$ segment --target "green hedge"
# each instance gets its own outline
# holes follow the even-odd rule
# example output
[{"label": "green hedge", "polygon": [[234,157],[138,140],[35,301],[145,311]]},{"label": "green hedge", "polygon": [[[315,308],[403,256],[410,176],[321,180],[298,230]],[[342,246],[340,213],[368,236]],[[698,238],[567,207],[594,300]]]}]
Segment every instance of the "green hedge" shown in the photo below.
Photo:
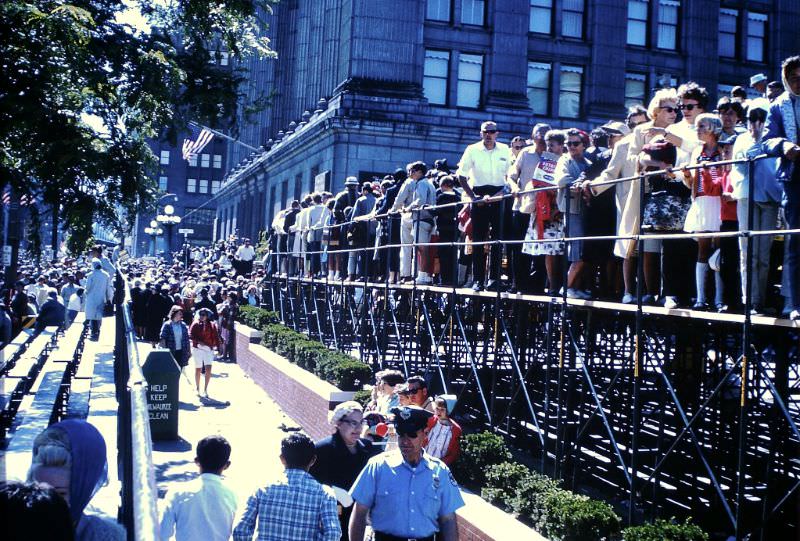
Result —
[{"label": "green hedge", "polygon": [[262,323],[257,327],[263,331],[262,344],[292,362],[345,391],[355,391],[372,382],[373,372],[369,366],[343,353],[329,349],[323,344],[289,328],[277,322],[277,314],[256,307],[248,307],[246,315],[240,312],[240,321],[250,326],[256,326],[251,323]]},{"label": "green hedge", "polygon": [[697,526],[686,521],[682,524],[661,520],[651,524],[628,528],[622,531],[622,521],[609,504],[564,489],[558,481],[531,470],[525,465],[512,461],[511,455],[501,436],[488,432],[466,435],[462,440],[462,456],[453,466],[454,473],[461,483],[481,486],[481,496],[487,501],[516,516],[551,541],[653,541],[708,541],[708,536]]},{"label": "green hedge", "polygon": [[459,460],[454,463],[452,469],[455,476],[462,484],[473,485],[485,485],[487,470],[494,465],[510,461],[512,456],[503,438],[490,432],[482,432],[464,436],[461,440],[461,454]]},{"label": "green hedge", "polygon": [[265,310],[261,308],[248,305],[240,306],[237,320],[246,325],[255,329],[262,330],[267,324],[276,323],[279,321],[279,317],[276,312]]},{"label": "green hedge", "polygon": [[648,524],[626,528],[623,532],[623,541],[708,541],[709,536],[696,525],[690,523],[688,518],[684,523],[680,523],[659,519],[652,524]]}]

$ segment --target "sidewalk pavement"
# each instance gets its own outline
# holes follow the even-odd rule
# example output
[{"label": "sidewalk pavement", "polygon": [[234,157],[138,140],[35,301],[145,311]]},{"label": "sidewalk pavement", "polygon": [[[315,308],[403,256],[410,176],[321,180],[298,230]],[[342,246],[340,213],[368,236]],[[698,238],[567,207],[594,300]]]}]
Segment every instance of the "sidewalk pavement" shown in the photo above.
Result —
[{"label": "sidewalk pavement", "polygon": [[[231,465],[224,475],[227,484],[239,497],[239,510],[243,509],[247,499],[256,488],[264,485],[283,471],[279,457],[281,439],[289,433],[281,428],[297,428],[296,424],[235,364],[215,362],[209,387],[210,400],[200,399],[195,392],[193,361],[185,370],[186,377],[180,378],[179,397],[179,439],[175,441],[158,441],[153,443],[153,457],[160,502],[167,490],[174,489],[177,483],[190,480],[198,475],[198,468],[194,463],[196,443],[203,437],[216,434],[224,436],[232,446]],[[138,342],[140,357],[144,362],[151,348],[149,344]]]}]

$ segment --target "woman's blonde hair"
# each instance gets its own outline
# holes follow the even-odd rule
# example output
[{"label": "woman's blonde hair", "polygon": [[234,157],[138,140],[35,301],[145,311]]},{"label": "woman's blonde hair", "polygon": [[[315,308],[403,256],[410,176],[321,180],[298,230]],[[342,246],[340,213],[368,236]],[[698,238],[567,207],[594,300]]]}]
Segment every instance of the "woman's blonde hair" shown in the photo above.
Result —
[{"label": "woman's blonde hair", "polygon": [[664,88],[657,91],[649,103],[647,110],[649,116],[651,120],[654,120],[659,110],[664,102],[669,101],[677,102],[678,100],[677,91],[673,88]]},{"label": "woman's blonde hair", "polygon": [[34,470],[39,467],[45,467],[62,468],[69,471],[71,467],[71,445],[66,431],[59,428],[51,427],[45,430],[35,438],[33,445],[33,455],[31,467],[28,476],[30,482]]}]

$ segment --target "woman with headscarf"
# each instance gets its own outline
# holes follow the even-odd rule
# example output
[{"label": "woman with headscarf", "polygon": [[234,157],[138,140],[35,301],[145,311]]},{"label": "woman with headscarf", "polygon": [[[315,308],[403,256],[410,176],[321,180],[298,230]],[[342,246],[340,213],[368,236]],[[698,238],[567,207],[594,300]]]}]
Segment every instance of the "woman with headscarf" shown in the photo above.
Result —
[{"label": "woman with headscarf", "polygon": [[[334,434],[315,443],[317,458],[309,472],[318,482],[333,487],[338,497],[341,492],[348,492],[361,471],[376,451],[371,442],[361,438],[363,409],[360,404],[354,401],[348,401],[337,405],[331,415],[330,423],[335,430]],[[341,505],[339,516],[343,532],[342,540],[348,540],[348,527],[352,506]]]},{"label": "woman with headscarf", "polygon": [[122,541],[126,539],[124,528],[110,518],[86,514],[84,510],[93,496],[105,483],[107,479],[106,445],[100,432],[92,425],[82,420],[70,419],[50,426],[34,440],[32,464],[28,476],[28,480],[50,484],[68,503],[76,541]]}]

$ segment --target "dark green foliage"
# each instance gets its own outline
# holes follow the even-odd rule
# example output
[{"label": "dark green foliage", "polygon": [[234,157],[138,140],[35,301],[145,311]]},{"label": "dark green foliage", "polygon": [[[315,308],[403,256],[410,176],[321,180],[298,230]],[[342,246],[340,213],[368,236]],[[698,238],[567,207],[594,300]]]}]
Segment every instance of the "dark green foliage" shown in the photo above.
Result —
[{"label": "dark green foliage", "polygon": [[623,541],[708,541],[709,537],[701,528],[694,524],[690,524],[688,517],[684,523],[680,523],[659,519],[652,524],[648,524],[626,528],[622,533]]},{"label": "dark green foliage", "polygon": [[277,313],[253,306],[245,305],[240,307],[237,320],[242,323],[252,328],[259,330],[263,329],[267,324],[279,322],[279,318]]},{"label": "dark green foliage", "polygon": [[588,540],[607,541],[616,540],[621,528],[621,519],[607,503],[596,500],[561,489],[548,493],[544,500],[544,512],[541,519],[538,523],[540,532],[552,541],[584,541]]},{"label": "dark green foliage", "polygon": [[460,482],[472,485],[483,485],[486,480],[486,473],[490,466],[510,461],[512,457],[502,437],[490,432],[483,432],[475,434],[470,434],[462,438],[461,445],[462,454],[458,461],[453,464],[453,473]]},{"label": "dark green foliage", "polygon": [[366,407],[372,400],[372,390],[368,389],[364,389],[355,391],[354,400],[360,403],[362,407]]},{"label": "dark green foliage", "polygon": [[[240,314],[240,320],[247,325],[262,329],[263,335],[262,342],[264,346],[339,388],[346,391],[356,391],[371,382],[374,376],[372,370],[368,365],[345,354],[330,349],[318,341],[309,339],[306,335],[295,331],[277,322],[278,316],[273,312],[250,306],[246,315]],[[255,323],[261,323],[258,327]]]},{"label": "dark green foliage", "polygon": [[[84,249],[95,222],[123,231],[131,228],[135,211],[152,206],[157,196],[157,163],[147,139],[165,137],[175,145],[190,120],[222,129],[241,116],[237,108],[245,96],[242,69],[222,68],[210,60],[224,49],[239,57],[255,53],[263,57],[274,56],[259,16],[269,12],[269,0],[196,0],[164,3],[145,0],[62,1],[52,0],[3,0],[0,4],[0,64],[3,68],[0,86],[0,186],[8,182],[17,195],[33,194],[69,233],[69,247],[74,250]],[[137,13],[148,28],[135,28],[123,20]]]},{"label": "dark green foliage", "polygon": [[481,491],[481,495],[485,500],[498,506],[506,511],[511,511],[512,507],[511,503],[522,482],[531,474],[530,470],[525,466],[521,464],[513,462],[504,462],[490,466],[486,472],[486,482]]}]

